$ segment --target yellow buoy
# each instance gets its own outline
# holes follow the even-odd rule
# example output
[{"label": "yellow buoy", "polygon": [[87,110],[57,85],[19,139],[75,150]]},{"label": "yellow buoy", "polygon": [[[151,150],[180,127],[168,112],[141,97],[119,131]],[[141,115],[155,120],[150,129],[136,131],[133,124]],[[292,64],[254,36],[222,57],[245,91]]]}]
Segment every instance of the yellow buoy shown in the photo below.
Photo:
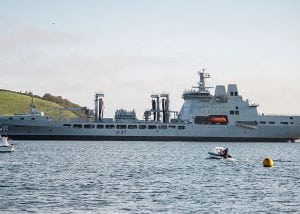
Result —
[{"label": "yellow buoy", "polygon": [[273,160],[270,158],[265,158],[263,162],[263,166],[266,167],[272,167],[273,165]]}]

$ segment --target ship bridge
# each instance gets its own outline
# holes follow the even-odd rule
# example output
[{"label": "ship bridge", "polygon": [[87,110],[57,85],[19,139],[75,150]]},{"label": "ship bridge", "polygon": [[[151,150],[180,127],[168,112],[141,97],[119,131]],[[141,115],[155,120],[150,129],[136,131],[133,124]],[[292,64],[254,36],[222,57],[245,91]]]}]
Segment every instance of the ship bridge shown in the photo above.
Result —
[{"label": "ship bridge", "polygon": [[198,74],[200,78],[199,82],[197,83],[198,85],[191,88],[193,89],[189,90],[186,90],[184,91],[182,96],[184,100],[196,99],[199,100],[199,99],[203,101],[209,101],[212,97],[209,90],[208,89],[212,87],[206,87],[205,83],[205,79],[210,78],[210,75],[207,73],[205,73],[205,69],[202,69],[200,73],[200,71],[198,71]]},{"label": "ship bridge", "polygon": [[217,85],[215,88],[215,93],[213,96],[208,89],[213,87],[207,87],[204,80],[211,77],[204,69],[200,72],[198,72],[200,79],[198,86],[194,87],[190,90],[185,90],[182,96],[184,102],[182,107],[178,115],[178,120],[193,122],[197,116],[222,115],[228,117],[230,121],[234,121],[240,119],[256,118],[258,116],[256,107],[259,105],[250,105],[248,101],[249,100],[243,101],[243,97],[239,95],[238,89],[236,84],[228,84],[227,93],[224,85]]}]

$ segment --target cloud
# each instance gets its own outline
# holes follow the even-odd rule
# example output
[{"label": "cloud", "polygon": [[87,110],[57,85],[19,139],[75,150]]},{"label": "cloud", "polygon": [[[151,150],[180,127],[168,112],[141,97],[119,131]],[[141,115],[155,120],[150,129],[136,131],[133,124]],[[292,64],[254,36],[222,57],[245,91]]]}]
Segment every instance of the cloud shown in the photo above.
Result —
[{"label": "cloud", "polygon": [[80,43],[86,40],[81,36],[70,33],[59,31],[58,30],[44,29],[32,26],[28,26],[15,21],[8,21],[12,25],[8,27],[6,23],[0,23],[0,26],[3,26],[3,30],[0,34],[0,55],[5,57],[13,55],[16,56],[29,55],[37,52],[50,53],[55,49],[58,54],[70,46],[75,43]]},{"label": "cloud", "polygon": [[66,42],[70,42],[70,39],[74,41],[74,36],[70,34],[59,32],[52,32],[48,30],[37,29],[31,28],[23,28],[11,33],[4,35],[3,34],[0,38],[0,44],[3,45],[17,46],[22,45],[43,44],[61,44]]}]

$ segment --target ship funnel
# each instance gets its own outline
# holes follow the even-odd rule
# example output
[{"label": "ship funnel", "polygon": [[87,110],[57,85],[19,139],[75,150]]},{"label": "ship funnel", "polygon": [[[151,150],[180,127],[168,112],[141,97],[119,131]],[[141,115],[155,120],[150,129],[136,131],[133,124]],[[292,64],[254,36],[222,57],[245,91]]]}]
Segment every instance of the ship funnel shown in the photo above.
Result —
[{"label": "ship funnel", "polygon": [[96,93],[95,98],[95,121],[98,121],[103,119],[104,103],[102,98],[104,97],[104,94]]},{"label": "ship funnel", "polygon": [[228,97],[226,93],[225,86],[223,85],[217,85],[215,89],[215,96],[216,100],[222,102],[226,102],[228,99]]},{"label": "ship funnel", "polygon": [[215,96],[218,97],[224,97],[228,94],[226,94],[225,86],[223,85],[217,85],[215,88]]},{"label": "ship funnel", "polygon": [[238,91],[237,85],[235,84],[228,84],[228,88],[227,93],[228,96],[239,96]]}]

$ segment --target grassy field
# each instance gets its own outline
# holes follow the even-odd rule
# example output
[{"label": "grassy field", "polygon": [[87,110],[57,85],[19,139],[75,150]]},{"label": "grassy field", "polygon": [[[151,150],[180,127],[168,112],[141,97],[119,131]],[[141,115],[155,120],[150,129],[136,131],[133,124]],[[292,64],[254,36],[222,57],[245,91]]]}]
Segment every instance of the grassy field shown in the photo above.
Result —
[{"label": "grassy field", "polygon": [[[14,92],[4,90],[0,90],[0,115],[12,115],[18,113],[28,113],[29,111],[29,105],[31,102],[31,96],[26,95]],[[63,118],[65,119],[74,118],[78,117],[72,112],[67,110],[61,111],[52,109],[55,108],[61,108],[61,106],[55,103],[38,98],[33,97],[33,101],[35,106],[37,107],[38,111],[42,111],[47,116],[49,116],[55,119]]]}]

